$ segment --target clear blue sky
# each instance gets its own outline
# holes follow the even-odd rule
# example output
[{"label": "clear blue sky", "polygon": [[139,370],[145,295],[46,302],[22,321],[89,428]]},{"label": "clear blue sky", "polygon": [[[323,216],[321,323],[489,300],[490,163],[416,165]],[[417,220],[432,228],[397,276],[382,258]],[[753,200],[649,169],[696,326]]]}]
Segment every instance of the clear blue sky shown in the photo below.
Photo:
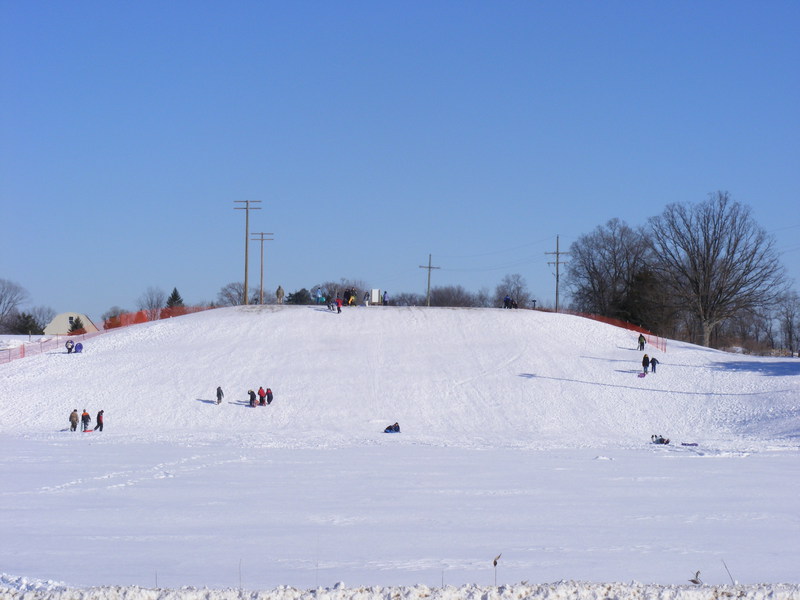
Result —
[{"label": "clear blue sky", "polygon": [[[609,2],[303,2],[31,2],[0,0],[0,201],[2,205],[0,276],[26,287],[33,304],[98,316],[115,304],[132,310],[147,287],[178,288],[187,304],[214,300],[222,285],[244,279],[244,211],[234,210],[236,200],[260,200],[262,209],[251,213],[251,232],[275,232],[266,245],[266,290],[281,285],[288,291],[349,277],[394,292],[425,292],[427,254],[433,254],[433,285],[462,285],[469,290],[493,289],[505,274],[521,273],[539,303],[553,303],[555,282],[551,254],[559,234],[563,251],[578,237],[616,216],[636,227],[674,202],[698,202],[720,189],[753,208],[755,219],[775,237],[791,278],[800,282],[800,7],[797,1]],[[259,286],[259,244],[251,244],[250,287]]]}]

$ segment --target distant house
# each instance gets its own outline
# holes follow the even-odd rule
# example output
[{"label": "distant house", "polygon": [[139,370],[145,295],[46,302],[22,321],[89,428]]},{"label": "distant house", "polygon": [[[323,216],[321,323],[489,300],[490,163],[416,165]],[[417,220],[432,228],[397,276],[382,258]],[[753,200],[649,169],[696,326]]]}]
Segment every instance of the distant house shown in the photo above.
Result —
[{"label": "distant house", "polygon": [[86,314],[68,312],[57,315],[44,329],[44,335],[65,335],[69,333],[74,321],[79,317],[86,333],[96,332],[100,330],[92,322]]}]

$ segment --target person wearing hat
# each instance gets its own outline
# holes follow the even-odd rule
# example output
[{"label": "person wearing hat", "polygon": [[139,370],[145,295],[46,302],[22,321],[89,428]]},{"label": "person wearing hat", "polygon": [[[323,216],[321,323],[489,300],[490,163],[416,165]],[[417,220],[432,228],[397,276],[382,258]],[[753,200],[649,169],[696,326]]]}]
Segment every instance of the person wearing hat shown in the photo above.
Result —
[{"label": "person wearing hat", "polygon": [[83,426],[83,430],[84,432],[89,430],[89,427],[91,422],[91,418],[88,412],[87,412],[85,408],[81,416],[81,421]]},{"label": "person wearing hat", "polygon": [[650,361],[649,357],[646,353],[642,359],[642,363],[643,371],[646,374],[650,365]]},{"label": "person wearing hat", "polygon": [[251,388],[248,392],[250,401],[250,406],[255,408],[256,404],[256,394]]}]

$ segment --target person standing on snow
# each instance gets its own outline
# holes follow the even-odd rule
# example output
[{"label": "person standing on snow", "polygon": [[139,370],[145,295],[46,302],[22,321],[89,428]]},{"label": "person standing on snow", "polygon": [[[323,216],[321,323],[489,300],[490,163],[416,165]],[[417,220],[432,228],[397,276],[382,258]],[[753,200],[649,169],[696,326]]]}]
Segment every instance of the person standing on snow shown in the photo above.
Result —
[{"label": "person standing on snow", "polygon": [[650,360],[650,366],[653,374],[657,373],[656,372],[656,367],[659,362],[654,356]]},{"label": "person standing on snow", "polygon": [[249,390],[248,391],[250,404],[251,408],[256,406],[256,393],[251,389]]},{"label": "person standing on snow", "polygon": [[72,340],[68,340],[65,344],[66,349],[68,354],[72,353],[74,348],[74,343]]},{"label": "person standing on snow", "polygon": [[104,410],[100,410],[97,414],[96,419],[96,425],[93,430],[98,430],[102,432],[103,431],[104,415]]},{"label": "person standing on snow", "polygon": [[89,430],[90,425],[91,421],[91,418],[88,412],[87,412],[85,408],[81,416],[81,420],[84,432]]},{"label": "person standing on snow", "polygon": [[71,431],[76,431],[79,419],[78,410],[75,408],[69,416],[70,428]]},{"label": "person standing on snow", "polygon": [[272,388],[267,388],[266,393],[266,397],[267,405],[271,404],[271,403],[273,399],[273,393],[271,389]]},{"label": "person standing on snow", "polygon": [[259,404],[262,406],[266,405],[266,392],[263,387],[262,385],[258,390]]},{"label": "person standing on snow", "polygon": [[645,354],[642,360],[643,373],[644,371],[645,375],[648,371],[648,368],[650,364],[650,360],[647,354]]},{"label": "person standing on snow", "polygon": [[341,313],[341,309],[343,302],[341,297],[337,296],[336,299],[337,314]]},{"label": "person standing on snow", "polygon": [[222,388],[218,385],[216,392],[217,404],[220,404],[224,395]]},{"label": "person standing on snow", "polygon": [[638,338],[638,350],[643,351],[645,346],[646,340],[646,339],[643,334],[640,333],[640,334]]}]

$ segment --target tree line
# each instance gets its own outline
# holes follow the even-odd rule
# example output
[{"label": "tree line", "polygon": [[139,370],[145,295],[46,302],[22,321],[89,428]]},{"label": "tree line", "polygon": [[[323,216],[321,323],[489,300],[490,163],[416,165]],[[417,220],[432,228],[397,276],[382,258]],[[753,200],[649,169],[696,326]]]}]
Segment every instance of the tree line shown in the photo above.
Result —
[{"label": "tree line", "polygon": [[667,205],[662,214],[649,218],[645,226],[633,228],[616,218],[580,237],[571,245],[566,277],[573,309],[619,319],[639,325],[662,336],[717,347],[741,345],[760,350],[777,347],[780,338],[793,353],[796,349],[800,303],[796,292],[791,291],[773,239],[754,220],[750,208],[732,200],[727,192],[715,192],[705,202]]},{"label": "tree line", "polygon": [[[579,237],[570,247],[565,284],[571,296],[570,310],[627,321],[666,337],[718,347],[740,346],[755,352],[782,347],[796,353],[800,331],[800,295],[791,291],[773,239],[756,223],[749,208],[732,200],[727,192],[716,192],[700,203],[671,204],[637,229],[616,218]],[[521,274],[508,274],[491,291],[486,287],[474,293],[459,285],[431,287],[429,304],[434,307],[501,307],[507,295],[521,308],[535,308],[535,300]],[[0,278],[0,333],[40,333],[56,313],[51,309],[37,306],[25,313],[18,308],[27,301],[27,292],[17,284]],[[326,280],[285,294],[287,304],[315,304],[317,291],[330,298],[349,290],[360,300],[372,287],[359,279]],[[149,287],[137,301],[137,308],[146,312],[150,320],[158,319],[161,310],[185,305],[176,287],[169,296],[161,288]],[[214,302],[200,304],[208,307],[244,305],[244,285],[239,281],[221,287]],[[429,302],[425,294],[400,292],[390,295],[390,304],[401,306],[424,306]],[[130,311],[114,306],[101,316],[104,322]],[[259,292],[252,289],[248,304],[259,304]],[[279,301],[274,293],[264,296],[267,304]]]}]

